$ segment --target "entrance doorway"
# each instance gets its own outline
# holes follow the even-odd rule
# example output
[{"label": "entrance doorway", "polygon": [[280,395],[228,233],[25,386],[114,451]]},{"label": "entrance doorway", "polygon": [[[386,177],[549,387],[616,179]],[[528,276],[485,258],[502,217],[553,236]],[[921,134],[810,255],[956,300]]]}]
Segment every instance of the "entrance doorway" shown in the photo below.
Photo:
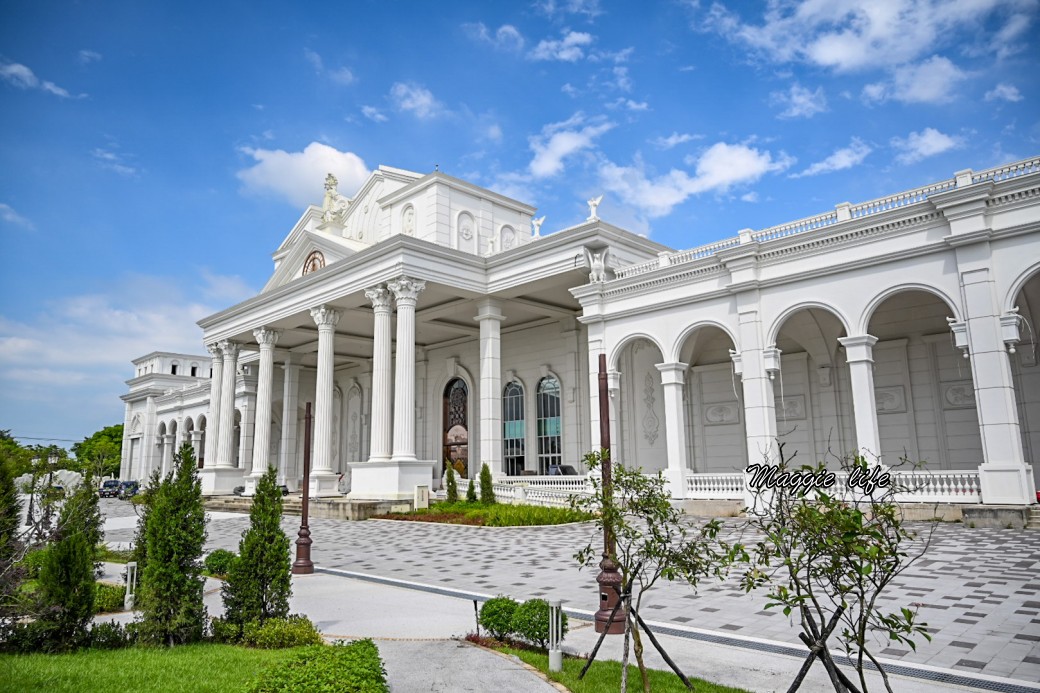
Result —
[{"label": "entrance doorway", "polygon": [[442,458],[446,463],[450,462],[455,468],[456,472],[468,478],[468,389],[465,382],[459,378],[453,378],[446,386],[443,399],[443,415],[444,429]]}]

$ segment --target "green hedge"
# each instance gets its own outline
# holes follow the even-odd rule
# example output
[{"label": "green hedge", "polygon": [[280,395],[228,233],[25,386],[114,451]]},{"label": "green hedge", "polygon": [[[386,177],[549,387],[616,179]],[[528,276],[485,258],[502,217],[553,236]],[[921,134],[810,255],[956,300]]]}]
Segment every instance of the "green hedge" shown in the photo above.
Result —
[{"label": "green hedge", "polygon": [[211,575],[218,576],[225,576],[229,573],[232,563],[236,560],[237,556],[234,552],[223,549],[216,549],[207,556],[204,561],[205,568]]},{"label": "green hedge", "polygon": [[346,644],[308,646],[296,651],[289,659],[264,671],[246,690],[250,693],[287,693],[301,691],[320,693],[390,693],[385,671],[376,646],[371,640],[365,639]]},{"label": "green hedge", "polygon": [[519,604],[511,598],[503,596],[499,596],[487,600],[482,606],[479,613],[479,624],[483,627],[494,637],[500,640],[512,634],[512,622],[514,614]]},{"label": "green hedge", "polygon": [[103,613],[124,611],[125,586],[120,586],[97,582],[95,584],[95,592],[94,607],[95,613]]},{"label": "green hedge", "polygon": [[[549,635],[550,605],[545,599],[531,599],[518,606],[513,614],[511,625],[513,633],[530,643],[544,649],[548,646]],[[565,613],[561,613],[561,622],[562,626],[560,636],[562,640],[568,631],[568,619]]]},{"label": "green hedge", "polygon": [[314,625],[306,616],[292,615],[284,619],[276,618],[267,620],[261,624],[255,621],[245,624],[242,634],[242,641],[245,645],[261,649],[279,649],[310,645],[319,645],[324,643],[323,638]]}]

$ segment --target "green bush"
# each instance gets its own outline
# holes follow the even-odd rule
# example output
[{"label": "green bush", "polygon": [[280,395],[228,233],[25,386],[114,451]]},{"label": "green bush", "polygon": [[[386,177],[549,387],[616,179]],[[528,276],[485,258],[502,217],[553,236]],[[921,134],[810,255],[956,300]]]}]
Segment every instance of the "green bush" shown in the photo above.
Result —
[{"label": "green bush", "polygon": [[231,551],[223,549],[216,549],[207,556],[204,561],[204,565],[206,569],[211,575],[220,576],[226,576],[230,571],[232,565],[236,558],[236,554]]},{"label": "green bush", "polygon": [[26,572],[25,576],[27,579],[34,580],[39,578],[40,571],[46,559],[48,547],[45,546],[40,548],[31,550],[25,554],[20,563],[23,568]]},{"label": "green bush", "polygon": [[370,639],[363,639],[348,644],[340,643],[331,646],[315,645],[300,649],[285,661],[264,671],[247,689],[250,693],[294,693],[298,691],[321,691],[351,693],[389,693],[385,671],[376,646]]},{"label": "green bush", "polygon": [[121,623],[106,621],[100,621],[93,624],[89,633],[89,641],[91,649],[118,649],[132,645],[134,633],[126,628]]},{"label": "green bush", "polygon": [[484,602],[479,613],[479,624],[485,628],[492,636],[500,640],[512,634],[512,622],[514,614],[519,604],[511,598],[503,596],[498,596]]},{"label": "green bush", "polygon": [[450,462],[447,464],[446,475],[446,501],[449,503],[458,503],[458,491],[454,469]]},{"label": "green bush", "polygon": [[285,618],[270,618],[263,622],[254,621],[246,624],[243,628],[242,641],[244,645],[261,649],[279,649],[309,645],[323,644],[324,640],[314,625],[307,617],[300,615],[291,615]]},{"label": "green bush", "polygon": [[112,585],[99,582],[95,582],[95,588],[94,607],[95,613],[103,613],[123,611],[126,588],[123,586]]},{"label": "green bush", "polygon": [[496,499],[494,491],[492,475],[489,466],[485,463],[481,466],[480,477],[480,502],[486,505],[491,505],[496,503]]},{"label": "green bush", "polygon": [[241,641],[243,628],[241,624],[235,623],[219,617],[214,617],[210,623],[210,629],[213,640],[218,643],[237,644]]},{"label": "green bush", "polygon": [[496,504],[484,507],[477,511],[483,513],[485,526],[531,526],[561,524],[587,521],[593,519],[592,514],[568,508],[564,508],[524,505]]},{"label": "green bush", "polygon": [[476,503],[478,499],[477,496],[476,491],[473,480],[471,478],[468,482],[466,497],[466,503]]},{"label": "green bush", "polygon": [[[543,599],[531,599],[518,606],[513,614],[512,625],[513,632],[526,641],[543,649],[547,647],[549,636],[550,607],[547,601]],[[565,636],[568,630],[568,620],[566,614],[561,612],[561,639]]]},{"label": "green bush", "polygon": [[19,654],[31,654],[39,652],[53,652],[60,649],[60,640],[56,635],[57,627],[54,623],[43,620],[37,620],[26,623],[17,623],[11,624],[4,634],[3,640],[0,646],[4,652]]}]

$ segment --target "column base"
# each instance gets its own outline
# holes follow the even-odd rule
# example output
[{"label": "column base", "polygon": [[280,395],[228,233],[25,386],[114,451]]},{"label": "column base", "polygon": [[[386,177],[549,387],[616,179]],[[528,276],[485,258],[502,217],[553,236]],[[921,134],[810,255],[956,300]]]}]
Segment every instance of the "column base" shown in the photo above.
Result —
[{"label": "column base", "polygon": [[1032,467],[1011,462],[992,462],[980,464],[979,469],[982,504],[1019,505],[1027,505],[1036,503],[1037,499]]},{"label": "column base", "polygon": [[663,476],[665,480],[665,489],[671,498],[681,500],[686,498],[686,477],[685,470],[672,468],[669,468],[662,471]]},{"label": "column base", "polygon": [[338,497],[342,496],[339,490],[339,474],[332,472],[319,473],[317,474],[312,471],[309,477],[309,494],[311,498],[330,497]]},{"label": "column base", "polygon": [[236,468],[204,468],[199,471],[202,496],[231,495],[235,487],[243,485],[243,470]]},{"label": "column base", "polygon": [[402,500],[414,498],[415,485],[431,485],[435,461],[431,460],[369,460],[368,462],[352,463],[351,467],[352,475],[351,492],[347,495],[347,499],[372,500]]},{"label": "column base", "polygon": [[257,483],[263,475],[259,474],[256,475],[251,474],[244,476],[244,484],[245,488],[243,496],[248,497],[255,495]]}]

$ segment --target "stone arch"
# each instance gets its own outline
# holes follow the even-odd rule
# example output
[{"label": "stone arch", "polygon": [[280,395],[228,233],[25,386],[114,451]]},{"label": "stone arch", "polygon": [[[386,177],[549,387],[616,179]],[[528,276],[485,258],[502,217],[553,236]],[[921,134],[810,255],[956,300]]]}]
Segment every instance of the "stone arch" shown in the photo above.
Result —
[{"label": "stone arch", "polygon": [[1036,263],[1020,274],[1011,285],[1002,303],[1003,312],[1007,312],[1015,307],[1020,294],[1028,282],[1040,273],[1040,263]]},{"label": "stone arch", "polygon": [[713,320],[702,320],[686,327],[678,336],[674,342],[670,353],[666,355],[670,362],[674,362],[681,361],[683,349],[688,338],[702,328],[711,327],[717,328],[727,336],[733,344],[735,349],[739,351],[738,341],[735,334],[734,330],[727,325],[721,322]]},{"label": "stone arch", "polygon": [[878,307],[887,300],[897,294],[909,291],[920,291],[932,294],[945,303],[952,313],[955,320],[962,320],[961,314],[958,303],[951,298],[945,291],[929,284],[908,282],[889,287],[874,296],[867,304],[856,326],[857,330],[856,334],[868,334],[869,325]]},{"label": "stone arch", "polygon": [[640,339],[646,340],[653,344],[664,357],[665,351],[660,341],[646,333],[640,332],[627,335],[615,345],[608,358],[608,369],[613,370],[618,370],[618,362],[625,348]]},{"label": "stone arch", "polygon": [[656,341],[643,336],[626,340],[621,344],[613,367],[619,372],[617,394],[613,396],[617,431],[617,442],[614,446],[614,453],[622,464],[639,466],[648,472],[662,471],[668,467],[665,405],[664,390],[658,364],[664,362],[664,351]]},{"label": "stone arch", "polygon": [[774,320],[766,334],[765,344],[772,345],[776,343],[777,337],[785,322],[792,316],[802,310],[818,309],[828,312],[840,321],[846,335],[851,335],[851,324],[842,310],[824,301],[806,300],[797,303],[783,310]]}]

